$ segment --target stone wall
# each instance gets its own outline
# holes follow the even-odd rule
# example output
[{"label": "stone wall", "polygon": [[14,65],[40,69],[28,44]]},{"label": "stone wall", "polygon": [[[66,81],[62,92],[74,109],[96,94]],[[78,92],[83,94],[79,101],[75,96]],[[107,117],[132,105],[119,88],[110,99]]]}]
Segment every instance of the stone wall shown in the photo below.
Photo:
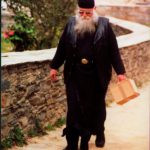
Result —
[{"label": "stone wall", "polygon": [[[143,86],[148,82],[150,81],[150,46],[150,41],[146,41],[148,42],[139,43],[139,44],[127,47],[121,48],[120,51],[122,58],[123,61],[125,66],[126,72],[126,76],[129,78],[134,80],[137,86],[137,87],[141,88]],[[108,105],[113,101],[112,98],[112,96],[110,92],[109,87],[107,93],[106,97],[106,101]],[[114,70],[113,71],[112,79],[109,86],[111,86],[111,84],[119,82],[117,80],[117,76]]]},{"label": "stone wall", "polygon": [[127,74],[128,77],[134,79],[136,82],[138,86],[142,86],[142,84],[147,83],[145,82],[150,81],[150,41],[145,42],[135,45],[129,47],[121,48],[121,52],[122,56],[125,66]]},{"label": "stone wall", "polygon": [[97,10],[98,14],[103,16],[107,15],[122,19],[136,22],[144,24],[150,24],[150,5],[140,6],[136,5],[132,6],[128,5],[124,6],[126,5],[118,5],[120,6],[114,5],[99,5],[98,7],[97,5]]},{"label": "stone wall", "polygon": [[53,124],[60,118],[65,116],[65,99],[66,99],[61,70],[58,77],[58,81],[52,84],[49,78],[49,70],[50,72],[49,65],[50,61],[45,61],[43,62],[27,63],[16,65],[6,66],[2,68],[2,85],[1,83],[2,89],[2,104],[4,107],[1,112],[2,113],[1,124],[1,136],[2,138],[7,135],[9,131],[15,124],[19,124],[20,127],[26,132],[34,126],[35,117],[39,119],[43,126],[47,126],[49,124]]},{"label": "stone wall", "polygon": [[112,24],[111,22],[111,26],[116,36],[117,37],[122,35],[126,35],[127,34],[132,33],[132,31],[128,29],[123,28],[117,25],[118,24]]},{"label": "stone wall", "polygon": [[[137,85],[137,86],[141,87],[145,83],[149,81],[150,81],[150,60],[150,41],[146,41],[148,42],[139,43],[139,44],[127,47],[121,48],[120,51],[122,58],[123,61],[125,66],[126,72],[126,76],[129,78],[134,79]],[[116,75],[113,69],[113,73],[112,80],[114,82],[116,82]]]}]

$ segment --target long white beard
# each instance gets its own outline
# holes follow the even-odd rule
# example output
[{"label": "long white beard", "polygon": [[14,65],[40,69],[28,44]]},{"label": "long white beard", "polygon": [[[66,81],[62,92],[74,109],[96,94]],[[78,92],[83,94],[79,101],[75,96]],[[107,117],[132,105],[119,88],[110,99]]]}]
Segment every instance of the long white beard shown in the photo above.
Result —
[{"label": "long white beard", "polygon": [[81,35],[80,36],[84,35],[85,32],[90,32],[91,33],[95,32],[97,21],[98,23],[98,16],[94,10],[93,15],[93,16],[88,19],[83,19],[82,16],[80,16],[77,12],[76,17],[76,23],[74,29],[76,30],[74,31],[78,33],[77,34]]}]

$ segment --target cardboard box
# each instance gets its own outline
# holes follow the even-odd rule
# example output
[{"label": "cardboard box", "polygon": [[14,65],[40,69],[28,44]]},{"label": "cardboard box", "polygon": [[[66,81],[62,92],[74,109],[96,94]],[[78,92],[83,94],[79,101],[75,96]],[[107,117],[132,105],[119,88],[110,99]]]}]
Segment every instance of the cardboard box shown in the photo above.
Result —
[{"label": "cardboard box", "polygon": [[121,105],[138,96],[139,96],[139,94],[137,90],[136,84],[135,84],[134,80],[130,79],[125,79],[127,80],[124,80],[120,82],[119,82],[115,85],[110,86],[110,90],[114,100],[116,103]]}]

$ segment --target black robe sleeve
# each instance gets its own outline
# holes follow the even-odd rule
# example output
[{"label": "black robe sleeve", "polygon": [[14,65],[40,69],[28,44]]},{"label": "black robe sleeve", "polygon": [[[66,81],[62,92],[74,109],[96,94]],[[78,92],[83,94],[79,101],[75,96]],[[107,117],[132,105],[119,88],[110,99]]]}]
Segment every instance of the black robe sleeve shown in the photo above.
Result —
[{"label": "black robe sleeve", "polygon": [[109,45],[110,53],[111,63],[114,69],[117,74],[117,75],[122,74],[126,73],[125,72],[125,68],[122,60],[120,54],[119,50],[118,45],[115,34],[114,33],[110,24],[109,22],[108,27],[108,33],[109,39],[108,43],[109,41]]},{"label": "black robe sleeve", "polygon": [[52,61],[50,65],[50,68],[55,69],[57,69],[64,63],[66,55],[65,52],[65,37],[67,25],[66,26],[62,34],[58,44],[56,52]]}]

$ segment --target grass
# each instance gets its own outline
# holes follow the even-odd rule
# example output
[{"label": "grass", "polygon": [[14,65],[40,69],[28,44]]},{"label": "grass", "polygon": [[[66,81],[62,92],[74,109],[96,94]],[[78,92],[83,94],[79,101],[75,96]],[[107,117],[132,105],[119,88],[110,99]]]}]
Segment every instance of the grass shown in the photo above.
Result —
[{"label": "grass", "polygon": [[59,127],[63,126],[66,122],[66,118],[60,118],[55,122],[54,126],[59,128]]},{"label": "grass", "polygon": [[49,124],[44,128],[42,126],[38,119],[35,120],[35,126],[28,131],[28,137],[32,137],[41,136],[47,134],[46,131],[51,131],[55,130],[55,129],[60,127],[64,125],[66,123],[66,119],[64,118],[59,118],[53,125]]},{"label": "grass", "polygon": [[45,127],[46,130],[51,131],[55,130],[55,127],[53,125],[49,124]]}]

